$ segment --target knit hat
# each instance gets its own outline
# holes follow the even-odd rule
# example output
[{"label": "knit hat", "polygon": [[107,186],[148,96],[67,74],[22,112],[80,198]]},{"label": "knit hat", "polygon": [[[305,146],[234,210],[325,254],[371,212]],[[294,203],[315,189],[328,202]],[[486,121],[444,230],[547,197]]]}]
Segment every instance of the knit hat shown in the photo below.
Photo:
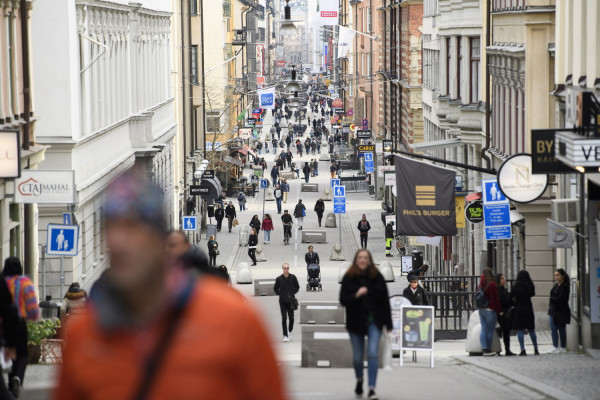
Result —
[{"label": "knit hat", "polygon": [[162,232],[165,230],[165,222],[163,204],[163,191],[157,186],[148,180],[138,177],[127,175],[119,178],[111,184],[108,189],[105,207],[105,213],[107,220],[122,219],[145,223]]}]

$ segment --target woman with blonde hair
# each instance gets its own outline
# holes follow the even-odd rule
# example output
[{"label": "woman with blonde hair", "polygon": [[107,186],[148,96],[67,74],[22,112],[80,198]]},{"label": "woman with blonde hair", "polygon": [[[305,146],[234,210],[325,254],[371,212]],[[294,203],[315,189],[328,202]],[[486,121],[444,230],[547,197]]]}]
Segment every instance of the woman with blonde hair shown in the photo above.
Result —
[{"label": "woman with blonde hair", "polygon": [[218,244],[214,235],[211,235],[207,244],[209,256],[209,266],[214,267],[216,267],[216,258],[219,253],[218,248]]},{"label": "woman with blonde hair", "polygon": [[391,311],[387,286],[384,278],[375,266],[370,252],[364,248],[357,252],[351,265],[342,280],[339,301],[346,309],[346,328],[349,332],[353,351],[353,364],[357,381],[355,389],[356,395],[363,395],[363,383],[364,337],[368,337],[367,355],[368,361],[368,383],[369,387],[368,398],[372,400],[378,398],[375,392],[378,364],[379,344],[384,325],[387,329],[392,329]]}]

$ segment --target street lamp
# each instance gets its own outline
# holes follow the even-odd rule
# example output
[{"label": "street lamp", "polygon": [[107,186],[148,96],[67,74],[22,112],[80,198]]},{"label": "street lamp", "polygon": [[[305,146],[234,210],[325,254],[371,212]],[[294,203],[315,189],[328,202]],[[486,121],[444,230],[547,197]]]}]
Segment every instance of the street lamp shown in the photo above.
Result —
[{"label": "street lamp", "polygon": [[279,31],[279,34],[288,36],[291,35],[298,35],[298,30],[294,24],[291,19],[291,9],[289,5],[289,0],[286,0],[286,5],[284,8],[284,20],[281,24]]},{"label": "street lamp", "polygon": [[299,92],[301,89],[300,85],[297,83],[296,78],[297,74],[295,68],[296,67],[293,67],[291,73],[291,79],[286,86],[285,89],[286,92]]}]

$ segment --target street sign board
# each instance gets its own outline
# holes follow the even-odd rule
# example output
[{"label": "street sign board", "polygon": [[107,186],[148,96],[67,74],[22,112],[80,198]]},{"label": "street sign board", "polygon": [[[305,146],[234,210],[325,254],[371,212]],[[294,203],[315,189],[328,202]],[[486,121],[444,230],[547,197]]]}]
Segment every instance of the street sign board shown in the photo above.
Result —
[{"label": "street sign board", "polygon": [[373,159],[373,153],[372,153],[368,152],[370,153],[365,153],[364,156],[364,160],[367,161],[371,161],[372,163]]},{"label": "street sign board", "polygon": [[375,150],[375,145],[358,145],[358,151],[361,152],[374,152]]},{"label": "street sign board", "polygon": [[191,185],[190,188],[190,195],[195,196],[200,195],[198,196],[206,195],[210,193],[210,186],[206,185]]},{"label": "street sign board", "polygon": [[269,181],[266,179],[261,179],[260,182],[260,189],[267,189],[269,186]]},{"label": "street sign board", "polygon": [[368,173],[373,173],[374,171],[374,165],[373,161],[365,161],[365,172]]},{"label": "street sign board", "polygon": [[72,256],[76,256],[78,252],[79,226],[75,225],[68,225],[48,224],[47,231],[47,249],[46,251],[48,255]]},{"label": "street sign board", "polygon": [[183,216],[182,221],[183,231],[196,231],[197,229],[197,216]]},{"label": "street sign board", "polygon": [[334,189],[334,197],[345,197],[345,186],[335,186]]},{"label": "street sign board", "polygon": [[482,180],[483,200],[484,205],[491,204],[508,204],[509,201],[501,191],[497,182],[497,179],[486,179]]},{"label": "street sign board", "polygon": [[485,236],[486,240],[498,240],[511,239],[512,235],[511,234],[511,226],[498,226],[496,227],[485,227]]},{"label": "street sign board", "polygon": [[486,227],[493,226],[510,226],[510,210],[509,205],[488,205],[484,207],[484,219]]},{"label": "street sign board", "polygon": [[345,203],[334,203],[333,207],[334,209],[334,214],[345,214],[346,212],[346,207]]},{"label": "street sign board", "polygon": [[74,174],[74,170],[60,170],[56,171],[36,170],[22,170],[20,178],[15,179],[14,184],[15,189],[14,198],[16,203],[26,203],[30,204],[34,203],[47,204],[70,204],[75,203]]},{"label": "street sign board", "polygon": [[343,197],[334,197],[334,204],[345,204],[345,199],[347,198]]},{"label": "street sign board", "polygon": [[63,213],[63,224],[66,225],[72,225],[72,214],[70,213]]},{"label": "street sign board", "polygon": [[332,187],[332,188],[336,186],[339,186],[340,184],[340,179],[331,179],[330,182],[330,187]]},{"label": "street sign board", "polygon": [[369,130],[357,130],[357,139],[371,139],[371,131]]},{"label": "street sign board", "polygon": [[215,178],[215,170],[205,170],[202,175],[202,178],[205,179],[211,179]]}]

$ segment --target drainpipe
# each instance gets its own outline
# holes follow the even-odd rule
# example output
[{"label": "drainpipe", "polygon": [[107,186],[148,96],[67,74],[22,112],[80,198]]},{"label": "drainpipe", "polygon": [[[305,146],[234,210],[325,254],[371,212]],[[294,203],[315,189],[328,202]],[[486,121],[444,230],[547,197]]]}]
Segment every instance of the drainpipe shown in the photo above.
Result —
[{"label": "drainpipe", "polygon": [[[26,0],[20,0],[20,17],[21,27],[22,68],[24,112],[23,116],[25,123],[23,127],[22,148],[29,151],[31,138],[30,133],[31,128],[30,119],[31,110],[29,52],[28,23],[28,5]],[[33,230],[31,224],[32,224],[33,206],[30,204],[24,204],[24,263],[25,271],[33,275],[32,266],[32,237]]]},{"label": "drainpipe", "polygon": [[[489,61],[487,51],[486,52],[485,75],[485,88],[486,92],[485,99],[485,147],[481,149],[481,158],[485,160],[489,170],[491,167],[491,159],[486,153],[491,146],[490,139],[490,119],[491,115],[490,98],[490,80]],[[491,35],[491,14],[490,10],[491,4],[491,0],[486,0],[486,47],[490,45]]]},{"label": "drainpipe", "polygon": [[[186,102],[191,99],[186,98],[186,74],[181,73],[182,95],[182,119],[184,131],[183,150],[184,157],[183,162],[184,169],[183,182],[183,187],[186,188],[187,176],[187,145],[186,122]],[[182,70],[185,71],[185,45],[184,34],[185,18],[184,16],[185,2],[182,2],[180,11],[181,35],[181,54]]]},{"label": "drainpipe", "polygon": [[201,59],[202,83],[202,120],[201,125],[203,129],[203,139],[202,143],[203,147],[203,159],[206,159],[206,111],[205,106],[206,102],[205,79],[205,72],[204,41],[204,23],[203,21],[204,17],[203,6],[204,0],[200,0],[200,14],[201,12],[200,21],[201,41],[202,45],[201,54],[202,52]]}]

